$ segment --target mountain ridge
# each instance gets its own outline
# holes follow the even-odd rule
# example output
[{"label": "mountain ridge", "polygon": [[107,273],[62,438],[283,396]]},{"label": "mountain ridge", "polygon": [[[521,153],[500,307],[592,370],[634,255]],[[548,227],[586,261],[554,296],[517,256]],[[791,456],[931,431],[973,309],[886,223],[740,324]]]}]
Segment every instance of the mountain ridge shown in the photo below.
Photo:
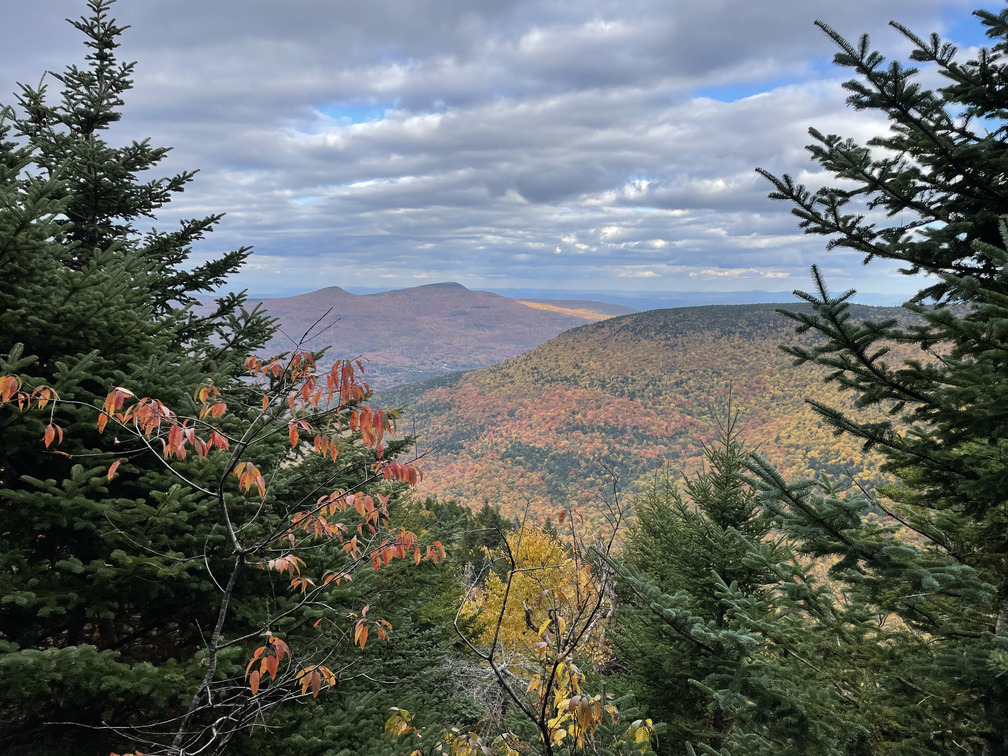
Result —
[{"label": "mountain ridge", "polygon": [[629,307],[601,302],[557,300],[515,300],[492,292],[473,291],[454,281],[367,294],[352,294],[337,285],[290,297],[249,299],[248,306],[262,305],[279,323],[280,331],[264,350],[270,354],[295,349],[327,350],[322,367],[339,358],[362,358],[367,362],[365,378],[374,388],[385,388],[459,371],[482,368],[521,353],[577,325],[634,311]]}]

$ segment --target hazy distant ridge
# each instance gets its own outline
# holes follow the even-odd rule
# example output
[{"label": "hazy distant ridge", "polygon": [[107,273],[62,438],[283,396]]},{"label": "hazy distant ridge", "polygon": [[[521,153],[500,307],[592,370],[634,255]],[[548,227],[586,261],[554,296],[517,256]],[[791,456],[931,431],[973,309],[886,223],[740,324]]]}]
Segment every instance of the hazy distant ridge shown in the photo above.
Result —
[{"label": "hazy distant ridge", "polygon": [[526,352],[570,328],[634,311],[626,306],[579,300],[531,300],[524,302],[488,292],[472,291],[457,283],[442,283],[364,295],[352,294],[339,287],[330,287],[297,296],[257,300],[280,322],[282,333],[267,346],[267,351],[290,351],[311,328],[311,334],[303,346],[317,351],[328,346],[327,359],[364,357],[368,362],[365,378],[375,387],[385,387],[423,380],[453,372],[482,368]]}]

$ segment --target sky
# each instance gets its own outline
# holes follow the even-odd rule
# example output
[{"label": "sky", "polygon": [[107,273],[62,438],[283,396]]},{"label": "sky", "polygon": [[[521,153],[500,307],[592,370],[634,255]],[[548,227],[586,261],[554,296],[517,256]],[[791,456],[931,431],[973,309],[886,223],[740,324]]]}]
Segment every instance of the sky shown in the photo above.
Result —
[{"label": "sky", "polygon": [[[472,289],[640,292],[788,291],[809,287],[809,266],[818,263],[833,287],[902,298],[921,286],[882,263],[864,267],[860,255],[826,250],[823,237],[802,236],[787,205],[767,199],[770,186],[753,170],[758,166],[816,185],[823,180],[804,151],[808,126],[862,140],[886,128],[878,117],[846,107],[842,71],[832,66],[833,43],[812,23],[819,18],[851,40],[866,31],[886,58],[906,59],[910,44],[886,24],[894,18],[923,36],[936,31],[968,52],[985,40],[970,3],[958,0],[373,0],[118,0],[111,14],[129,28],[121,38],[120,60],[136,60],[135,83],[110,141],[150,138],[153,144],[173,147],[158,175],[199,168],[197,178],[155,221],[166,229],[180,218],[227,213],[215,233],[195,249],[196,259],[248,244],[256,251],[229,287],[268,297],[337,286],[350,290],[393,289],[454,280]],[[18,82],[37,86],[44,72],[83,63],[82,36],[64,20],[87,12],[84,0],[6,1],[0,31],[0,104],[14,104]]]}]

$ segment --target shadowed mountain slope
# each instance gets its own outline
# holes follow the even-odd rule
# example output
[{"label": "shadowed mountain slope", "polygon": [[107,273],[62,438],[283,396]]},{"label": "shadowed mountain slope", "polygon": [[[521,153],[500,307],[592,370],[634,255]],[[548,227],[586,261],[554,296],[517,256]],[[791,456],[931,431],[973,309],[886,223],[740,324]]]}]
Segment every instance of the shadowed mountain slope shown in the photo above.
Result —
[{"label": "shadowed mountain slope", "polygon": [[459,284],[443,283],[366,295],[351,294],[336,286],[297,296],[258,300],[279,322],[283,332],[268,345],[267,351],[289,351],[310,331],[305,347],[318,350],[328,346],[327,359],[363,357],[371,363],[366,366],[366,380],[377,388],[418,381],[456,371],[479,369],[520,354],[575,326],[630,312],[632,308],[595,302],[573,301],[516,300],[487,292],[470,290]]}]

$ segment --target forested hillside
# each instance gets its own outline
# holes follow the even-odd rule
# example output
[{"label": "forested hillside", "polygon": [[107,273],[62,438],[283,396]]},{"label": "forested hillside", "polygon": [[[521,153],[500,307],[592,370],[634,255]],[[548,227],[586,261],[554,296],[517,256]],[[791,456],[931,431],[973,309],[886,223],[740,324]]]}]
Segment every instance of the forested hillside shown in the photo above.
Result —
[{"label": "forested hillside", "polygon": [[[694,470],[703,456],[702,444],[711,438],[716,420],[726,411],[729,393],[742,416],[740,435],[791,474],[804,475],[816,470],[837,476],[877,477],[877,461],[853,439],[836,436],[804,399],[811,397],[852,408],[854,397],[822,384],[823,370],[793,370],[790,357],[778,348],[781,343],[814,344],[814,336],[796,336],[793,322],[777,312],[774,305],[735,305],[656,310],[619,317],[574,329],[520,356],[484,370],[382,393],[381,402],[401,406],[418,430],[420,448],[427,452],[422,492],[460,498],[476,505],[486,501],[500,503],[505,513],[514,514],[528,496],[541,518],[559,504],[586,503],[611,485],[610,471],[618,473],[624,492],[653,470],[669,464],[675,470]],[[853,318],[907,317],[896,309],[853,306]]]}]

